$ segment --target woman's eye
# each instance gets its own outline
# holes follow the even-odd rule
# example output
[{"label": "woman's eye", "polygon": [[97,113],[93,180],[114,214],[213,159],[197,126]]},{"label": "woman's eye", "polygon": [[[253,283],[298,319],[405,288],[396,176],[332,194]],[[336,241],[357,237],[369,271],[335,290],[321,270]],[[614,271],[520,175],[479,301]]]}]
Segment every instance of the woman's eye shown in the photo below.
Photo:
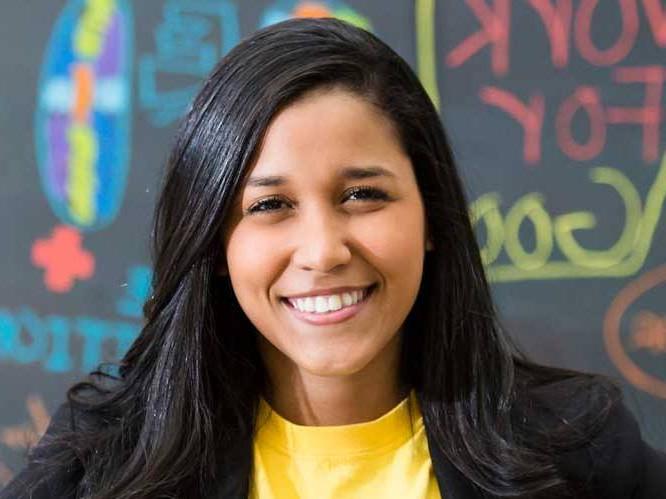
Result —
[{"label": "woman's eye", "polygon": [[283,207],[286,203],[281,199],[277,197],[273,197],[261,200],[251,206],[247,209],[247,213],[251,214],[258,213],[267,212],[271,212],[276,211]]},{"label": "woman's eye", "polygon": [[373,187],[364,186],[362,187],[357,187],[353,188],[348,191],[345,199],[358,200],[389,200],[390,198],[388,194],[384,191],[380,189]]},{"label": "woman's eye", "polygon": [[[347,191],[344,196],[344,201],[385,201],[390,200],[390,196],[384,191],[374,187],[362,186],[352,188]],[[280,197],[275,196],[263,199],[258,201],[249,207],[246,211],[247,214],[268,214],[273,213],[291,205]]]}]

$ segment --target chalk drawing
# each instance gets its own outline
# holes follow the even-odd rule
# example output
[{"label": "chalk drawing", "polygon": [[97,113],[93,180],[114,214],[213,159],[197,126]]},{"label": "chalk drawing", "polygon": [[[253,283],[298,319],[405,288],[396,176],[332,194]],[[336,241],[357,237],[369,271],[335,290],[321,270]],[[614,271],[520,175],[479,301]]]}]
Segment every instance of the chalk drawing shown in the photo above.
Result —
[{"label": "chalk drawing", "polygon": [[436,58],[435,29],[435,0],[415,0],[415,25],[417,52],[417,70],[419,78],[421,82],[428,94],[436,109],[440,108],[440,97],[438,88]]},{"label": "chalk drawing", "polygon": [[127,0],[69,0],[55,23],[46,50],[41,69],[35,118],[35,143],[42,187],[55,215],[64,223],[85,231],[96,230],[112,222],[122,204],[128,167],[130,144],[132,52],[132,14]]},{"label": "chalk drawing", "polygon": [[646,350],[653,355],[657,355],[666,354],[666,318],[648,310],[644,310],[639,312],[632,322],[631,333],[631,346],[633,350]]},{"label": "chalk drawing", "polygon": [[[88,316],[41,315],[28,306],[15,310],[0,308],[0,361],[7,361],[19,364],[37,364],[47,372],[60,373],[75,371],[87,373],[95,369],[103,362],[116,361],[124,355],[140,331],[141,325],[136,322],[117,321]],[[108,359],[104,356],[108,351]]]},{"label": "chalk drawing", "polygon": [[[139,78],[139,99],[141,107],[146,112],[151,123],[158,128],[168,126],[184,114],[186,108],[197,92],[201,83],[221,57],[240,41],[240,33],[237,9],[233,2],[222,0],[168,0],[163,3],[161,23],[154,29],[155,53],[144,53],[140,58],[138,66]],[[187,79],[188,83],[174,86],[173,79]]]},{"label": "chalk drawing", "polygon": [[[576,231],[595,229],[598,217],[591,211],[582,211],[565,214],[552,218],[547,211],[544,197],[539,193],[530,193],[517,200],[505,215],[500,209],[501,199],[499,193],[493,192],[482,195],[470,205],[470,211],[474,226],[485,226],[486,238],[481,247],[482,257],[491,281],[502,282],[533,280],[630,277],[640,270],[644,264],[653,241],[666,198],[666,153],[654,180],[643,201],[637,189],[619,169],[608,167],[597,167],[590,170],[591,183],[614,189],[625,210],[624,226],[620,235],[612,246],[604,250],[585,249],[574,236]],[[528,252],[520,238],[520,226],[525,223],[529,223],[536,239],[536,247]],[[511,263],[500,263],[503,250]],[[555,248],[563,255],[564,259],[555,259]]]},{"label": "chalk drawing", "polygon": [[150,268],[145,266],[134,266],[129,269],[128,274],[127,281],[123,286],[125,293],[116,303],[116,310],[120,315],[131,318],[141,318],[143,305],[149,297],[151,292],[151,286],[152,272]]},{"label": "chalk drawing", "polygon": [[264,27],[291,18],[322,17],[334,17],[372,32],[372,25],[369,19],[361,14],[346,3],[334,0],[328,1],[309,1],[287,0],[278,0],[266,9],[262,15],[260,20],[259,27]]},{"label": "chalk drawing", "polygon": [[608,355],[621,374],[634,386],[654,396],[666,399],[666,378],[648,370],[639,357],[629,355],[631,351],[646,351],[653,356],[666,356],[666,323],[662,315],[651,311],[641,310],[630,322],[629,335],[623,333],[623,319],[633,304],[639,303],[646,294],[653,291],[663,298],[663,288],[666,283],[666,265],[662,265],[643,274],[628,284],[618,293],[609,307],[604,319],[604,342]]},{"label": "chalk drawing", "polygon": [[[29,421],[23,424],[0,428],[0,443],[8,447],[13,450],[25,450],[35,445],[45,432],[49,424],[50,418],[42,397],[38,395],[28,394],[26,401],[26,406],[30,419]],[[11,469],[0,460],[0,486],[6,485],[13,477],[13,473]]]},{"label": "chalk drawing", "polygon": [[44,285],[51,291],[57,293],[63,293],[71,290],[76,280],[88,280],[94,275],[95,267],[95,259],[92,253],[82,247],[82,237],[76,228],[65,226],[56,226],[53,231],[51,237],[44,239],[39,239],[32,245],[31,260],[34,265],[45,269],[44,278]]}]

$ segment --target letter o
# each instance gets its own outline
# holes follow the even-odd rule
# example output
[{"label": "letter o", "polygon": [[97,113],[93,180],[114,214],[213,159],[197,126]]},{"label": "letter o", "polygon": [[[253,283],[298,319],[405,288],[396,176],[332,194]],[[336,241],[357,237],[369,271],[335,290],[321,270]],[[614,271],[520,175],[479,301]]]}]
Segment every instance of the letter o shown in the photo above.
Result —
[{"label": "letter o", "polygon": [[[570,158],[579,161],[589,160],[597,156],[602,150],[605,144],[606,136],[606,126],[605,115],[598,92],[594,87],[581,86],[560,105],[556,119],[556,131],[558,143],[563,152],[567,154]],[[580,144],[575,140],[571,131],[571,123],[575,114],[579,109],[583,109],[588,115],[590,126],[590,134],[586,143]]]},{"label": "letter o", "polygon": [[[553,232],[551,218],[544,208],[542,196],[536,192],[525,196],[517,201],[507,214],[505,218],[505,248],[509,257],[516,266],[524,270],[534,270],[542,267],[549,260],[553,247]],[[520,228],[524,220],[529,220],[534,228],[536,243],[534,250],[529,252],[524,248],[519,236]]]}]

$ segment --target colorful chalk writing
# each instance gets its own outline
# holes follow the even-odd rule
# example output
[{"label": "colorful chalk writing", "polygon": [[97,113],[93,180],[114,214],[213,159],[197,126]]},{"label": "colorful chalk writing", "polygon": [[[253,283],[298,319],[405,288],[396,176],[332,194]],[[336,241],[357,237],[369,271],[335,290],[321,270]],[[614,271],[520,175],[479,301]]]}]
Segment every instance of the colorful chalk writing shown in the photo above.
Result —
[{"label": "colorful chalk writing", "polygon": [[[162,8],[162,21],[154,30],[155,53],[145,53],[140,58],[138,67],[139,75],[139,98],[141,106],[154,126],[159,127],[168,126],[181,116],[199,88],[200,84],[220,58],[240,40],[239,24],[236,4],[225,0],[166,0]],[[175,77],[188,79],[187,83],[179,83],[179,87],[169,88],[169,79]]]},{"label": "colorful chalk writing", "polygon": [[[666,198],[666,154],[643,204],[638,191],[624,173],[617,168],[597,167],[590,170],[592,184],[605,185],[615,190],[625,209],[624,228],[615,243],[605,250],[593,250],[584,248],[575,238],[574,231],[594,229],[597,223],[597,216],[590,211],[573,212],[553,218],[547,213],[544,198],[536,192],[520,197],[504,216],[500,209],[500,193],[487,193],[479,197],[469,208],[474,225],[483,224],[487,234],[481,249],[484,262],[487,266],[491,280],[498,282],[543,279],[621,277],[633,275],[642,268],[651,246]],[[530,223],[535,234],[536,246],[530,251],[526,250],[519,236],[520,226],[526,222]],[[503,249],[511,263],[498,263]],[[553,261],[555,247],[566,258]]]},{"label": "colorful chalk writing", "polygon": [[286,0],[279,0],[275,2],[264,11],[259,26],[264,27],[291,18],[322,17],[333,17],[370,31],[372,30],[372,25],[369,19],[347,4],[338,0],[318,1]]},{"label": "colorful chalk writing", "polygon": [[0,459],[0,487],[7,485],[11,480],[13,478],[14,474],[10,468]]},{"label": "colorful chalk writing", "polygon": [[71,316],[57,314],[41,315],[30,307],[21,307],[15,310],[0,307],[0,362],[7,361],[19,364],[39,364],[46,372],[61,373],[78,371],[86,373],[98,367],[102,362],[119,360],[125,353],[140,331],[143,304],[150,297],[152,270],[144,265],[134,265],[128,269],[126,282],[121,285],[122,294],[116,303],[116,312],[127,320],[111,320],[87,315]]},{"label": "colorful chalk writing", "polygon": [[[613,106],[605,104],[600,92],[596,87],[588,85],[580,85],[566,98],[560,104],[554,116],[557,142],[561,152],[570,159],[578,161],[585,161],[593,159],[602,153],[607,142],[607,133],[610,126],[640,125],[642,137],[641,145],[636,150],[642,154],[643,161],[653,163],[658,157],[663,117],[661,103],[666,76],[666,67],[650,66],[613,68],[612,73],[614,81],[619,84],[643,85],[645,97],[643,105],[638,107]],[[479,90],[479,99],[488,105],[500,109],[519,124],[523,132],[523,155],[526,163],[534,165],[541,163],[544,123],[547,114],[544,94],[538,91],[534,92],[526,99],[522,100],[511,92],[493,85],[487,85]],[[581,140],[574,135],[572,124],[574,117],[579,112],[583,112],[589,122],[590,134],[585,140]]]},{"label": "colorful chalk writing", "polygon": [[132,14],[127,0],[70,0],[55,23],[42,64],[35,118],[35,142],[42,187],[56,216],[64,223],[85,230],[96,230],[112,222],[122,203],[128,167],[130,145],[132,50]]},{"label": "colorful chalk writing", "polygon": [[[557,68],[565,68],[569,63],[573,46],[581,58],[590,64],[601,67],[621,64],[631,53],[641,29],[637,0],[614,2],[610,8],[619,9],[621,27],[612,46],[600,49],[593,39],[592,32],[594,17],[603,9],[608,9],[608,3],[597,0],[580,0],[575,10],[571,0],[559,0],[555,4],[550,0],[528,0],[525,4],[536,13],[543,26],[544,33],[550,45],[552,64]],[[510,68],[510,50],[517,47],[511,43],[511,35],[517,32],[511,29],[512,11],[518,6],[511,0],[496,0],[490,4],[483,0],[465,0],[467,5],[479,24],[479,28],[447,52],[445,60],[447,66],[455,68],[462,66],[486,48],[490,50],[491,69],[496,76],[506,76]],[[661,7],[660,0],[642,0],[642,4],[649,31],[655,44],[662,48],[666,47],[666,9]]]},{"label": "colorful chalk writing", "polygon": [[[62,315],[41,315],[30,307],[22,307],[17,310],[0,308],[0,361],[7,361],[19,364],[39,364],[46,372],[61,373],[72,371],[89,372],[108,360],[116,361],[123,356],[140,331],[140,323],[134,322],[109,320],[85,315],[71,317]],[[105,358],[105,352],[109,352],[109,359]],[[75,343],[82,346],[75,349]]]},{"label": "colorful chalk writing", "polygon": [[[476,58],[472,77],[479,78],[479,60],[488,62],[489,76],[480,76],[478,88],[469,87],[492,116],[506,117],[522,131],[522,154],[525,165],[533,167],[541,164],[547,146],[555,144],[568,162],[592,162],[606,150],[613,127],[637,128],[641,138],[639,145],[627,144],[625,150],[634,146],[638,160],[629,165],[593,166],[589,168],[590,188],[613,189],[624,210],[624,224],[615,241],[605,249],[587,249],[580,241],[580,234],[598,228],[598,215],[591,211],[579,211],[553,216],[549,213],[547,199],[539,192],[525,193],[509,206],[502,206],[503,200],[498,191],[484,192],[469,206],[475,227],[483,234],[482,255],[492,282],[537,280],[626,277],[636,274],[644,265],[654,241],[666,196],[666,155],[659,165],[663,116],[662,103],[666,81],[666,66],[641,60],[639,64],[632,65],[642,20],[638,13],[642,6],[646,21],[641,42],[655,49],[666,49],[666,10],[652,0],[604,3],[594,0],[570,1],[529,0],[521,3],[510,0],[466,0],[462,8],[476,23],[444,48],[442,61],[451,71],[461,71]],[[519,15],[535,19],[547,43],[548,57],[543,64],[553,66],[553,74],[574,75],[566,73],[575,55],[577,64],[594,68],[597,74],[603,68],[610,77],[610,84],[600,88],[581,81],[554,107],[543,89],[510,89],[511,67],[521,65],[518,56],[525,57],[530,52],[517,49],[514,21]],[[434,44],[434,7],[425,0],[416,3],[417,26],[424,34],[418,45],[426,76],[433,65],[428,62],[429,47]],[[632,181],[629,169],[658,164],[650,189],[643,195]],[[620,21],[603,48],[592,35],[595,20],[608,18],[609,12]],[[581,138],[581,119],[587,126],[587,136]],[[546,135],[551,128],[556,132],[554,142]],[[526,228],[532,238],[525,242]],[[628,107],[619,98],[634,103]],[[625,87],[625,92],[608,91]]]},{"label": "colorful chalk writing", "polygon": [[13,449],[25,449],[37,442],[40,437],[46,431],[50,418],[42,397],[32,394],[27,396],[26,401],[26,405],[30,418],[29,423],[6,427],[0,431],[0,442]]},{"label": "colorful chalk writing", "polygon": [[636,315],[632,322],[631,345],[632,349],[637,350],[645,350],[654,355],[666,354],[666,318],[648,310],[643,310]]},{"label": "colorful chalk writing", "polygon": [[[666,265],[662,265],[646,272],[626,285],[616,296],[609,307],[604,319],[604,344],[611,360],[626,379],[636,387],[657,397],[666,399],[666,377],[650,368],[644,358],[635,355],[636,352],[647,352],[650,357],[658,357],[666,360],[666,320],[663,315],[664,310],[656,311],[643,309],[640,305],[648,294],[661,297],[658,303],[663,304],[663,289],[666,282]],[[637,303],[640,311],[632,316],[631,309]],[[623,322],[631,324],[629,328],[623,327]],[[629,316],[630,321],[623,321],[624,316]]]},{"label": "colorful chalk writing", "polygon": [[[142,55],[139,62],[139,99],[152,124],[157,127],[167,127],[180,117],[198,90],[202,80],[206,77],[220,58],[240,40],[240,31],[236,4],[229,1],[207,0],[188,1],[182,0],[167,0],[163,5],[161,23],[156,27],[154,36],[156,52]],[[262,16],[260,27],[292,17],[335,16],[367,29],[371,28],[370,21],[343,2],[298,2],[286,0],[278,2],[266,10]],[[175,86],[171,82],[177,77],[182,82]]]},{"label": "colorful chalk writing", "polygon": [[[533,10],[543,27],[543,32],[550,45],[550,60],[554,69],[562,73],[571,62],[573,47],[581,59],[595,68],[613,67],[609,69],[615,84],[626,85],[628,91],[634,90],[636,85],[642,86],[644,97],[642,106],[624,106],[605,103],[600,89],[583,83],[573,90],[569,97],[563,100],[554,114],[558,147],[568,158],[579,161],[591,160],[601,153],[606,143],[606,133],[609,126],[639,126],[642,136],[640,151],[645,162],[654,164],[658,159],[663,113],[661,103],[666,75],[666,65],[642,63],[628,67],[640,30],[640,19],[637,0],[601,4],[598,0],[582,0],[574,10],[571,0],[559,0],[555,5],[549,0],[529,0],[519,7]],[[516,32],[512,28],[512,14],[519,6],[511,0],[497,0],[490,5],[483,0],[467,0],[466,4],[480,27],[447,51],[444,60],[446,65],[454,70],[464,67],[472,58],[479,57],[488,48],[492,74],[500,80],[510,76],[511,38]],[[542,158],[543,127],[548,107],[543,92],[536,90],[522,97],[499,85],[484,85],[479,91],[479,99],[489,106],[500,109],[521,126],[524,135],[523,150],[525,163],[538,165]],[[601,10],[612,7],[619,11],[621,29],[610,47],[599,48],[592,36],[594,20]],[[655,48],[666,48],[666,9],[662,8],[659,0],[643,0],[642,4],[647,23],[645,30],[650,31]],[[579,140],[572,131],[572,120],[578,111],[585,113],[591,130],[586,140]],[[425,16],[419,23],[421,30],[429,24]],[[428,41],[424,40],[421,45],[428,46]]]},{"label": "colorful chalk writing", "polygon": [[[22,424],[9,426],[0,429],[0,443],[13,450],[24,450],[28,449],[38,442],[39,438],[44,434],[51,420],[42,397],[34,394],[28,394],[26,400],[26,407],[31,421]],[[0,460],[0,487],[6,485],[12,478],[14,474],[11,469]]]},{"label": "colorful chalk writing", "polygon": [[34,265],[45,269],[44,278],[44,285],[51,291],[57,293],[63,293],[71,290],[76,279],[83,280],[89,279],[94,275],[95,267],[95,259],[93,255],[82,247],[82,236],[75,228],[66,226],[57,226],[53,231],[51,237],[46,239],[38,239],[33,245],[31,253],[31,259]]},{"label": "colorful chalk writing", "polygon": [[435,107],[439,110],[440,104],[440,100],[437,77],[435,38],[435,0],[415,0],[415,24],[417,55],[417,70],[419,78]]},{"label": "colorful chalk writing", "polygon": [[122,285],[126,293],[116,302],[116,310],[122,316],[133,318],[138,318],[142,316],[143,305],[149,297],[151,292],[151,284],[152,272],[150,268],[145,266],[134,266],[129,269],[128,273],[127,282]]}]

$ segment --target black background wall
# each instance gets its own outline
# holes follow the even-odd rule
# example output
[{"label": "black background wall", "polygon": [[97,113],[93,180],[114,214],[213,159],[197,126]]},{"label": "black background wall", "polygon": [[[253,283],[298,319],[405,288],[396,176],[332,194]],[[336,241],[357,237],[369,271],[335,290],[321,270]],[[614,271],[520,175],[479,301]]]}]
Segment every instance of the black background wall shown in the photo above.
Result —
[{"label": "black background wall", "polygon": [[666,236],[662,214],[666,189],[665,133],[663,124],[666,39],[666,8],[660,0],[500,0],[300,2],[291,1],[157,0],[134,2],[127,0],[5,1],[0,9],[0,441],[0,487],[20,468],[25,449],[44,429],[50,414],[64,399],[65,389],[101,361],[119,359],[141,327],[141,305],[149,290],[148,235],[156,189],[177,122],[204,76],[228,49],[257,28],[289,16],[327,13],[367,27],[395,48],[417,72],[440,111],[468,188],[472,211],[502,320],[527,351],[542,362],[610,375],[620,381],[648,442],[666,448],[666,267],[664,263]]}]

